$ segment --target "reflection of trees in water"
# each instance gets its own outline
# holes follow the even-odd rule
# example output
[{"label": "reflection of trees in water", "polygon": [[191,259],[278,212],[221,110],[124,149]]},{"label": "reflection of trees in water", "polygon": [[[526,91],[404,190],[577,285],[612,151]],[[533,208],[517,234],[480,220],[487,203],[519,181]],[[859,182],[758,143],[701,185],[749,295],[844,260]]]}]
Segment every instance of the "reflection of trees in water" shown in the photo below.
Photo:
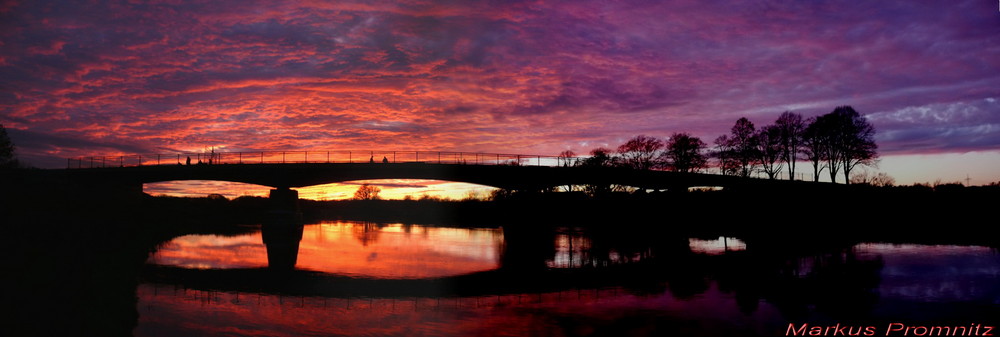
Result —
[{"label": "reflection of trees in water", "polygon": [[638,233],[634,231],[620,231],[605,229],[562,228],[557,230],[554,239],[554,255],[547,260],[547,266],[554,268],[596,268],[650,261],[659,255],[688,254],[690,250],[684,237],[667,233]]},{"label": "reflection of trees in water", "polygon": [[858,318],[868,316],[878,299],[879,276],[883,264],[880,258],[861,256],[855,253],[850,243],[832,243],[807,249],[789,246],[778,241],[748,246],[747,250],[713,256],[691,253],[687,236],[661,231],[639,230],[615,230],[609,226],[602,229],[584,228],[561,228],[546,230],[505,230],[504,269],[529,266],[540,269],[607,269],[619,276],[617,281],[626,291],[638,295],[661,294],[668,291],[676,298],[690,298],[706,292],[714,280],[722,292],[732,294],[741,311],[749,314],[756,310],[761,300],[769,302],[790,318],[803,318],[814,310],[838,318]]},{"label": "reflection of trees in water", "polygon": [[364,246],[371,244],[377,243],[381,229],[385,225],[372,222],[361,222],[363,223],[352,225],[353,236]]},{"label": "reflection of trees in water", "polygon": [[816,310],[838,318],[856,318],[868,316],[878,299],[878,289],[883,262],[880,257],[865,258],[856,254],[852,247],[829,248],[804,255],[747,252],[725,256],[727,269],[717,275],[720,287],[724,291],[734,292],[739,306],[745,312],[755,311],[759,300],[763,299],[776,306],[787,318],[804,318],[809,312],[812,305]]}]

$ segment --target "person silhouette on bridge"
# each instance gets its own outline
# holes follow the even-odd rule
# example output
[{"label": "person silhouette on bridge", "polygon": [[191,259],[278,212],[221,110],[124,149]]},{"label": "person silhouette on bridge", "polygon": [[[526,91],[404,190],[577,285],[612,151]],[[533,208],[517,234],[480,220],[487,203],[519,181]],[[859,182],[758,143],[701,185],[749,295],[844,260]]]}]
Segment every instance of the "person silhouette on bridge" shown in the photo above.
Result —
[{"label": "person silhouette on bridge", "polygon": [[374,163],[374,158],[372,155],[370,158],[370,162],[369,160],[370,163]]},{"label": "person silhouette on bridge", "polygon": [[191,165],[191,158],[189,155],[186,160],[186,165]]},{"label": "person silhouette on bridge", "polygon": [[384,156],[382,160],[382,163],[389,163],[388,159],[386,159],[388,158]]}]

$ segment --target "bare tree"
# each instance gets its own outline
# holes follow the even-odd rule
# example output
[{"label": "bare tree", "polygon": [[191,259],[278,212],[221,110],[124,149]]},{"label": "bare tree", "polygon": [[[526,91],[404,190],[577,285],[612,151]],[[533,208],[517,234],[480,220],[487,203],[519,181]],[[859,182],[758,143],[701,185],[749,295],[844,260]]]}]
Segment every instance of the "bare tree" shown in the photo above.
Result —
[{"label": "bare tree", "polygon": [[661,156],[661,161],[674,171],[679,172],[694,172],[707,166],[707,157],[702,153],[706,144],[697,137],[692,136],[687,133],[674,133],[667,142],[666,149]]},{"label": "bare tree", "polygon": [[354,194],[354,200],[378,200],[381,190],[379,187],[364,183],[358,188]]},{"label": "bare tree", "polygon": [[561,152],[558,156],[558,160],[561,166],[567,167],[570,166],[575,166],[576,157],[576,153],[570,150],[566,150]]},{"label": "bare tree", "polygon": [[895,185],[895,179],[884,172],[873,173],[866,169],[857,171],[851,175],[850,184],[866,184],[877,187],[890,187]]},{"label": "bare tree", "polygon": [[742,116],[731,129],[731,136],[729,139],[729,145],[732,149],[734,157],[740,168],[739,175],[743,177],[749,177],[753,170],[758,157],[757,152],[757,143],[755,126],[746,118]]},{"label": "bare tree", "polygon": [[715,148],[712,154],[719,162],[720,173],[723,175],[739,175],[739,164],[736,160],[735,150],[732,147],[732,143],[727,135],[721,135],[714,140]]},{"label": "bare tree", "polygon": [[[566,150],[559,153],[558,160],[561,166],[566,167],[577,166],[579,162],[578,158],[576,157],[576,153],[570,150]],[[570,184],[569,185],[565,185],[564,190],[568,192],[572,192],[575,191],[574,185]]]},{"label": "bare tree", "polygon": [[777,127],[773,125],[769,125],[760,129],[755,136],[755,142],[756,148],[755,153],[762,170],[767,174],[769,179],[776,179],[783,166],[781,159],[783,152],[783,148],[781,142],[781,130]]},{"label": "bare tree", "polygon": [[871,178],[869,183],[874,186],[883,187],[890,187],[895,186],[895,179],[891,176],[883,172],[880,172]]},{"label": "bare tree", "polygon": [[803,130],[802,145],[802,152],[806,159],[812,163],[813,169],[813,177],[815,182],[819,181],[821,172],[826,166],[824,161],[825,148],[826,144],[825,133],[820,130],[821,126],[816,123],[817,118],[810,118],[807,122],[807,127]]},{"label": "bare tree", "polygon": [[624,166],[642,170],[647,170],[660,167],[662,165],[658,160],[661,151],[664,147],[664,142],[656,138],[643,135],[639,135],[631,139],[618,147],[618,153]]},{"label": "bare tree", "polygon": [[788,111],[784,111],[775,122],[774,126],[780,130],[779,136],[780,136],[782,152],[782,161],[788,169],[789,180],[794,180],[796,164],[798,158],[798,154],[802,152],[803,142],[803,135],[805,128],[805,124],[801,115]]}]

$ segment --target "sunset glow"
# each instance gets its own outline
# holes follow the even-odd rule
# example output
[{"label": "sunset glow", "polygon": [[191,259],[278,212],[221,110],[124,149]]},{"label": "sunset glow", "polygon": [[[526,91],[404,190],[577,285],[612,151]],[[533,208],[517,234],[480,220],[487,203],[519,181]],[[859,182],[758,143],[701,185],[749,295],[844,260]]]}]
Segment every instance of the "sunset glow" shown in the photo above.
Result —
[{"label": "sunset glow", "polygon": [[[380,199],[395,199],[432,197],[459,200],[470,198],[477,199],[485,198],[495,188],[481,185],[433,180],[405,179],[380,179],[327,184],[305,187],[296,189],[299,193],[299,198],[324,201],[329,200],[342,200],[354,198],[354,193],[361,185],[366,183],[379,187],[381,191],[379,195]],[[186,197],[204,197],[211,194],[220,194],[230,199],[242,196],[268,196],[271,187],[241,183],[214,181],[176,181],[145,184],[143,189],[147,194]]]},{"label": "sunset glow", "polygon": [[[838,105],[852,105],[874,124],[883,170],[903,184],[941,179],[982,184],[1000,180],[1000,18],[995,2],[971,0],[924,2],[905,1],[749,2],[709,1],[636,2],[576,1],[333,1],[223,1],[196,2],[154,1],[135,2],[7,1],[0,6],[0,118],[25,162],[41,168],[65,168],[66,158],[93,155],[219,151],[301,150],[390,150],[473,151],[554,155],[567,149],[583,155],[597,146],[614,147],[638,133],[664,138],[674,132],[688,132],[710,142],[744,116],[759,125],[771,123],[782,111],[791,110],[807,117],[827,113]],[[462,197],[470,187],[433,182],[425,190],[388,187],[385,196],[426,193]],[[337,199],[351,193],[352,184],[301,190],[303,197]],[[913,155],[932,165],[911,165]],[[244,192],[216,189],[235,197]]]}]

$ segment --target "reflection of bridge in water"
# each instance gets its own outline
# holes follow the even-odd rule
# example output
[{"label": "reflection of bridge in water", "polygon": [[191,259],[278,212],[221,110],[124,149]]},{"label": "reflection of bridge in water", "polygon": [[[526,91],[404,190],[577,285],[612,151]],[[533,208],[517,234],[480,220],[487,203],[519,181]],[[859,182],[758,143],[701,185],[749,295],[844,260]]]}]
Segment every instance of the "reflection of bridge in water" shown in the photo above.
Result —
[{"label": "reflection of bridge in water", "polygon": [[[850,245],[833,245],[827,248],[802,252],[784,252],[774,247],[763,247],[717,255],[693,254],[687,236],[665,235],[660,233],[608,232],[592,233],[583,258],[591,260],[573,268],[553,268],[547,264],[556,254],[557,236],[565,234],[547,228],[504,228],[504,243],[498,269],[443,277],[412,279],[388,279],[357,277],[295,269],[293,264],[300,235],[283,227],[271,227],[265,233],[269,264],[267,268],[221,269],[191,269],[179,267],[147,265],[142,275],[144,282],[210,292],[271,294],[280,296],[336,299],[343,302],[352,299],[410,299],[420,301],[437,298],[449,299],[446,303],[456,302],[455,298],[496,298],[495,304],[508,304],[531,297],[577,293],[596,296],[610,289],[619,289],[630,294],[660,294],[667,292],[681,299],[708,291],[712,278],[724,291],[734,291],[738,305],[753,311],[759,298],[767,298],[781,303],[791,311],[803,311],[813,299],[826,302],[831,298],[846,298],[863,307],[873,300],[871,289],[877,286],[881,261],[865,259],[854,255]],[[643,256],[638,259],[616,260],[612,256]]]},{"label": "reflection of bridge in water", "polygon": [[[596,264],[610,265],[603,268],[575,268],[553,269],[546,266],[555,254],[556,233],[546,229],[504,229],[504,240],[497,269],[445,277],[388,279],[347,276],[338,274],[296,269],[295,265],[303,229],[301,225],[267,224],[261,230],[267,254],[268,268],[213,269],[196,269],[158,265],[147,265],[143,276],[147,281],[162,284],[177,284],[188,288],[226,291],[257,292],[303,296],[348,297],[408,297],[475,296],[485,294],[509,294],[527,292],[533,293],[558,291],[570,288],[597,288],[615,285],[623,279],[641,280],[657,273],[655,263],[624,264],[619,261],[604,261]],[[687,238],[675,237],[659,238],[657,246],[643,249],[648,253],[667,255],[690,254]]]}]

